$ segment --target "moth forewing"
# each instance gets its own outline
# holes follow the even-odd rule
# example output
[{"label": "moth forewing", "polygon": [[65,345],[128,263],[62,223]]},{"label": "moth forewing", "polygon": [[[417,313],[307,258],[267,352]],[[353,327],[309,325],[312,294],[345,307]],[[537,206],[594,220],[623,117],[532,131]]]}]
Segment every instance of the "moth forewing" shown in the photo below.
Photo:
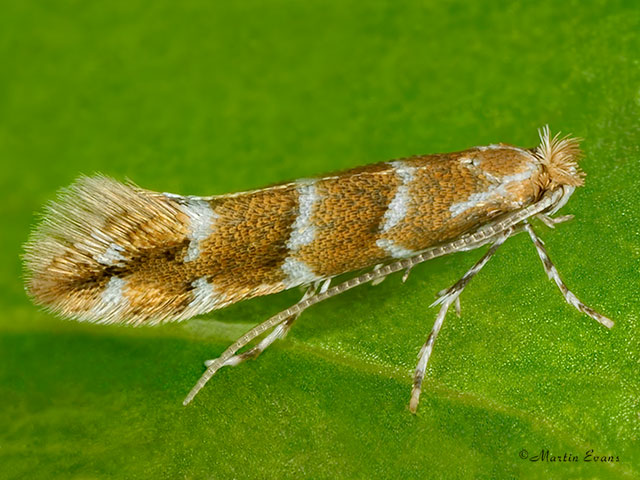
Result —
[{"label": "moth forewing", "polygon": [[[216,359],[207,362],[207,370],[184,401],[186,405],[221,366],[232,366],[255,356],[288,332],[295,319],[308,307],[364,283],[373,282],[402,269],[406,276],[413,266],[432,258],[492,243],[488,252],[461,280],[442,293],[437,321],[422,350],[414,381],[411,410],[416,410],[427,362],[449,306],[458,302],[461,291],[508,237],[526,228],[550,278],[557,284],[568,303],[610,328],[613,323],[578,300],[567,288],[527,219],[538,215],[548,226],[562,220],[550,218],[565,204],[584,176],[577,165],[581,155],[576,138],[552,136],[547,127],[540,131],[540,146],[531,150],[503,144],[476,147],[460,152],[412,157],[360,167],[324,177],[311,178],[251,191],[207,197],[186,196],[148,191],[101,176],[82,177],[51,204],[26,245],[27,290],[35,302],[56,313],[79,320],[140,325],[187,319],[243,300],[299,286],[308,286],[304,299],[247,332]],[[369,268],[368,272],[329,288],[328,282],[337,275]],[[244,354],[237,351],[264,334],[268,334]]]}]

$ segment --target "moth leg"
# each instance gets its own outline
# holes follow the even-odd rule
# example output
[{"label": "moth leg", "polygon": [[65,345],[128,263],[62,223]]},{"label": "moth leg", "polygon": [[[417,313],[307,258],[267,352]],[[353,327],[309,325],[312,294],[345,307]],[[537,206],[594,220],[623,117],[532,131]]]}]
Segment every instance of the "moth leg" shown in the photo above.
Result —
[{"label": "moth leg", "polygon": [[614,324],[613,321],[597,312],[583,303],[569,290],[560,277],[558,272],[548,255],[542,241],[537,235],[529,224],[525,224],[524,226],[537,250],[539,256],[549,279],[554,281],[560,290],[567,303],[568,303],[578,310],[584,313],[603,325],[608,328],[612,328]]},{"label": "moth leg", "polygon": [[401,280],[402,280],[402,284],[406,282],[413,267],[414,266],[409,266],[411,267],[406,268]]},{"label": "moth leg", "polygon": [[[456,313],[456,314],[459,318],[461,316],[461,312],[460,299],[458,295],[455,300],[454,305]],[[436,295],[439,299],[444,296],[448,293],[450,289],[449,288],[439,291]],[[435,303],[431,305],[432,307]]]},{"label": "moth leg", "polygon": [[[386,278],[386,276],[381,276],[371,281],[371,285],[374,286],[376,286],[383,282]],[[379,264],[374,266],[373,271],[378,271],[383,265],[384,264]]]},{"label": "moth leg", "polygon": [[[260,342],[250,349],[242,353],[233,356],[225,361],[222,366],[235,366],[246,360],[258,357],[262,352],[276,340],[285,337],[289,331],[293,322],[301,315],[299,313],[290,317],[287,320],[273,328],[272,332],[260,341]],[[208,367],[218,359],[211,359],[204,362],[205,366]]]},{"label": "moth leg", "polygon": [[562,223],[573,219],[575,215],[565,215],[556,217],[552,217],[546,214],[540,213],[535,216],[540,219],[546,226],[553,229],[556,224]]},{"label": "moth leg", "polygon": [[422,384],[429,359],[433,349],[434,344],[442,325],[447,312],[452,303],[456,303],[461,293],[469,282],[484,266],[493,255],[498,248],[507,238],[513,234],[513,229],[509,229],[501,235],[477,263],[463,275],[461,279],[448,289],[443,291],[440,296],[431,306],[440,304],[441,306],[432,329],[420,351],[418,356],[419,360],[415,371],[413,385],[409,407],[412,413],[416,413],[418,407]]},{"label": "moth leg", "polygon": [[[293,323],[303,312],[299,312],[273,328],[272,332],[260,341],[257,345],[243,353],[235,355],[224,362],[223,366],[235,366],[246,360],[258,357],[264,350],[272,344],[275,340],[284,338],[289,332]],[[318,293],[323,293],[329,287],[331,279],[325,281],[316,283],[308,287],[300,301],[302,301]],[[209,367],[216,359],[204,361],[205,366]]]},{"label": "moth leg", "polygon": [[189,392],[183,401],[183,405],[188,405],[218,370],[224,366],[228,360],[234,357],[239,350],[267,331],[300,314],[310,306],[323,299],[331,297],[331,292],[326,292],[328,285],[326,281],[321,288],[322,292],[302,299],[294,305],[282,311],[254,327],[236,340],[217,358],[207,362],[208,364],[207,368],[196,383]]}]

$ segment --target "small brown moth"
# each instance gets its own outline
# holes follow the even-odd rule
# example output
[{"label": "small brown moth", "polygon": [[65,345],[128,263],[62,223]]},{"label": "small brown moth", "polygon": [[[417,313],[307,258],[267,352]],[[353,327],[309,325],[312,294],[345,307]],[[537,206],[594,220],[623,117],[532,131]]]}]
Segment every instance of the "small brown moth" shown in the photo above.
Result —
[{"label": "small brown moth", "polygon": [[[298,316],[308,307],[366,282],[378,283],[391,273],[404,270],[403,282],[415,265],[439,256],[492,244],[485,254],[454,286],[440,292],[435,304],[441,305],[434,325],[419,354],[409,409],[416,412],[427,363],[449,307],[454,304],[459,315],[459,294],[505,240],[524,229],[532,239],[549,278],[556,283],[568,303],[610,329],[614,323],[581,302],[565,285],[527,219],[537,217],[551,228],[572,216],[552,217],[584,181],[577,163],[581,156],[577,138],[553,136],[547,126],[540,131],[541,144],[531,150],[503,144],[472,148],[461,152],[420,156],[365,166],[324,177],[305,179],[252,191],[206,197],[184,196],[150,191],[101,176],[80,178],[51,204],[26,245],[27,290],[35,302],[58,314],[84,321],[144,325],[185,319],[247,299],[305,285],[308,291],[299,302],[248,331],[217,358],[206,362],[207,370],[184,400],[186,406],[217,370],[257,356],[274,341],[285,336]],[[369,271],[330,288],[330,282],[335,276],[369,267]],[[257,344],[241,354],[239,350],[269,330]]]}]

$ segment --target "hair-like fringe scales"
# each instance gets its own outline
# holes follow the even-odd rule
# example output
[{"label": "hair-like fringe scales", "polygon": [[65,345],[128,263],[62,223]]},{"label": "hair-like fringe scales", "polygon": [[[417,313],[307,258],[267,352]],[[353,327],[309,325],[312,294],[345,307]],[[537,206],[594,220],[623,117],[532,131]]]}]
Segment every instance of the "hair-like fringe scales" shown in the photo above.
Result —
[{"label": "hair-like fringe scales", "polygon": [[551,137],[549,126],[547,125],[539,130],[540,144],[535,150],[535,154],[546,168],[550,179],[555,183],[568,185],[576,187],[584,185],[584,173],[579,167],[578,162],[582,157],[582,152],[579,145],[581,139],[567,135],[561,138],[559,133]]},{"label": "hair-like fringe scales", "polygon": [[120,322],[137,323],[142,319],[114,304],[105,303],[104,293],[105,285],[86,286],[87,280],[105,271],[107,267],[124,267],[127,260],[157,242],[157,238],[180,239],[184,237],[177,219],[182,215],[177,206],[163,195],[141,189],[131,183],[125,184],[101,175],[91,177],[81,176],[70,187],[60,190],[57,200],[51,202],[46,208],[40,223],[31,234],[25,246],[24,262],[27,292],[35,302],[51,312],[76,319],[104,323]]}]

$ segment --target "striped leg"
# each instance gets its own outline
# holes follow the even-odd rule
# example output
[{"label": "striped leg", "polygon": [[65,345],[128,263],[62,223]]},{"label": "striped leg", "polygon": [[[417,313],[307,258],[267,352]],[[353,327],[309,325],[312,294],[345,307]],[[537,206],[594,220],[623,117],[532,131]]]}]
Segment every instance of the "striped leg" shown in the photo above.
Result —
[{"label": "striped leg", "polygon": [[[276,340],[283,338],[287,335],[293,323],[302,314],[299,313],[294,315],[282,323],[276,326],[269,335],[268,335],[252,348],[242,353],[235,355],[224,362],[222,366],[235,366],[249,359],[256,358],[269,346]],[[205,366],[208,367],[217,359],[211,359],[204,362]]]},{"label": "striped leg", "polygon": [[561,223],[572,220],[575,217],[572,214],[555,217],[551,217],[546,214],[540,213],[535,216],[542,221],[547,226],[550,228],[555,228],[555,225]]},{"label": "striped leg", "polygon": [[[461,308],[460,299],[458,295],[455,300],[454,305],[456,314],[459,318],[461,315]],[[441,296],[442,297],[447,294],[447,292],[451,289],[447,288],[440,291],[436,294],[439,300]],[[433,304],[429,306],[433,306],[437,303],[433,303]]]},{"label": "striped leg", "polygon": [[548,277],[555,282],[567,302],[578,310],[584,313],[603,325],[608,328],[612,328],[614,324],[613,321],[597,312],[584,304],[569,290],[560,277],[556,268],[550,259],[543,245],[542,241],[536,234],[529,224],[525,224],[524,226],[536,248],[539,256],[542,262]]},{"label": "striped leg", "polygon": [[[289,332],[294,321],[299,318],[302,312],[298,312],[290,317],[285,321],[275,326],[271,332],[257,344],[252,348],[240,354],[235,355],[224,362],[223,366],[235,366],[246,360],[258,357],[264,350],[272,344],[275,340],[284,338]],[[328,279],[321,283],[315,283],[306,290],[300,301],[303,301],[317,293],[324,293],[330,285],[331,279]],[[209,367],[216,359],[204,361],[205,366]]]},{"label": "striped leg", "polygon": [[418,407],[422,384],[429,359],[433,349],[434,344],[442,325],[447,312],[452,303],[456,303],[459,309],[458,299],[460,295],[473,276],[481,270],[502,243],[510,236],[515,233],[513,229],[509,229],[501,235],[479,261],[470,269],[466,272],[462,278],[451,287],[439,294],[439,297],[431,306],[440,304],[441,306],[432,329],[418,356],[419,360],[415,372],[412,392],[409,406],[411,413],[416,413]]}]

